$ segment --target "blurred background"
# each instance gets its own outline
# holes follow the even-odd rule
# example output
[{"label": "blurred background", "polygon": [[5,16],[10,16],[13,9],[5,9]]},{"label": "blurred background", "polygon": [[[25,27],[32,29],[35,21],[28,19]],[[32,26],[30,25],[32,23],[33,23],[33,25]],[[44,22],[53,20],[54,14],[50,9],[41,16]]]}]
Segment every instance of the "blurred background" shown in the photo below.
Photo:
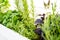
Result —
[{"label": "blurred background", "polygon": [[[35,31],[37,28],[36,26],[39,25],[38,29],[39,28],[41,27],[41,28],[44,33],[44,35],[43,35],[45,40],[60,40],[60,22],[59,24],[60,20],[59,17],[60,19],[60,7],[59,3],[60,5],[60,0],[0,0],[0,24],[1,24],[10,29],[20,34],[25,37],[26,37],[31,40],[43,40],[41,39],[40,39],[40,35],[36,34]],[[40,19],[43,23],[41,25]],[[38,21],[35,20],[39,19],[39,21]],[[40,32],[42,31],[39,31],[36,33]],[[43,16],[44,13],[45,16]],[[43,21],[43,19],[44,19],[44,20]],[[36,21],[36,22],[35,23],[35,21]],[[37,22],[37,25],[36,23]],[[39,22],[39,23],[38,24],[38,22]],[[36,24],[36,25],[35,26],[35,24]],[[42,32],[42,34],[43,34],[43,33]],[[58,35],[59,35],[59,36],[58,37]]]}]

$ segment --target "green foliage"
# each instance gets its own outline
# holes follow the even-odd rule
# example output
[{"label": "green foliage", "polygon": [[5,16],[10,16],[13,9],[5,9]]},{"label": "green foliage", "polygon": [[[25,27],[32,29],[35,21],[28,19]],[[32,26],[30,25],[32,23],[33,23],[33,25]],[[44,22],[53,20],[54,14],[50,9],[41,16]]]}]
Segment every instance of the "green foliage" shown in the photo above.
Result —
[{"label": "green foliage", "polygon": [[[29,9],[28,9],[28,3],[27,3],[27,0],[17,0],[16,5],[19,12],[23,12],[19,14],[22,14],[22,17],[23,18],[22,21],[25,25],[22,26],[25,26],[23,28],[25,27],[26,28],[26,32],[24,33],[24,29],[23,29],[23,35],[25,35],[26,37],[29,37],[30,39],[36,39],[37,38],[37,35],[34,32],[33,30],[36,28],[34,27],[34,19],[29,17],[29,13],[31,13],[31,12],[29,12]],[[32,11],[33,13],[32,14],[34,14],[34,11],[33,11],[34,9],[32,8]],[[33,7],[33,4],[31,5]],[[28,31],[27,31],[28,28]],[[33,3],[33,2],[31,1]],[[19,4],[21,4],[19,5]],[[29,32],[29,31],[31,31]],[[22,32],[21,33],[22,34]],[[22,9],[21,9],[22,8]],[[27,32],[27,33],[26,32]]]},{"label": "green foliage", "polygon": [[[4,11],[0,12],[0,24],[3,24],[5,26],[32,40],[37,39],[38,35],[37,35],[34,33],[34,30],[35,30],[35,26],[34,26],[34,19],[29,17],[29,14],[30,13],[28,8],[28,3],[27,3],[27,0],[16,0],[17,11],[15,10],[14,11],[9,10],[6,12],[5,13],[2,13]],[[33,12],[32,14],[34,14],[34,11],[32,11]],[[1,8],[5,6],[1,6]],[[34,9],[31,9],[34,10]],[[6,5],[5,5],[6,6]],[[3,10],[3,9],[2,10]]]},{"label": "green foliage", "polygon": [[[0,0],[0,12],[3,12],[7,10],[6,9],[10,7],[9,1],[7,0]],[[2,11],[2,10],[3,10],[4,11]]]},{"label": "green foliage", "polygon": [[[3,13],[0,13],[1,15],[0,15],[0,23],[4,25],[7,27],[32,40],[32,39],[36,39],[38,36],[34,33],[35,26],[34,26],[34,20],[32,18],[29,18],[27,17],[25,18],[25,17],[23,17],[22,12],[12,11],[11,10],[3,14]],[[4,16],[3,16],[4,15]],[[25,16],[25,15],[24,15]],[[2,19],[1,19],[2,18]],[[26,19],[27,18],[27,19]]]},{"label": "green foliage", "polygon": [[57,14],[55,13],[56,7],[56,5],[54,5],[52,9],[53,13],[54,14],[47,15],[47,18],[45,18],[44,23],[42,27],[43,32],[44,30],[45,36],[45,40],[60,40],[60,16],[57,12]]},{"label": "green foliage", "polygon": [[45,18],[44,24],[42,28],[45,34],[46,40],[60,40],[60,18],[59,20],[60,16],[53,14],[52,14],[48,16],[46,20]]}]

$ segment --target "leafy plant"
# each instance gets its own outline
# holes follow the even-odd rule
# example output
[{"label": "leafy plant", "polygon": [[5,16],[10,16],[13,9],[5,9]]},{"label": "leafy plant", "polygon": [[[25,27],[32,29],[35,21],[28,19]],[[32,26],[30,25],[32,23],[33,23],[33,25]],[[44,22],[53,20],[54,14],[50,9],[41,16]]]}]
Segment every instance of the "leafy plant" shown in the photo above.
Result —
[{"label": "leafy plant", "polygon": [[52,10],[53,12],[53,14],[48,15],[46,19],[45,17],[44,23],[42,27],[43,32],[44,30],[45,36],[45,40],[60,40],[60,18],[59,20],[60,16],[57,12],[57,14],[55,13],[56,7],[55,5]]},{"label": "leafy plant", "polygon": [[7,10],[10,6],[9,1],[7,0],[0,0],[0,12],[3,12]]},{"label": "leafy plant", "polygon": [[[38,38],[38,34],[37,36],[34,32],[35,28],[34,23],[34,19],[29,17],[29,12],[30,14],[28,7],[27,3],[28,5],[27,0],[16,0],[17,11],[15,10],[13,11],[9,10],[5,13],[3,14],[1,11],[0,14],[1,14],[0,19],[0,23],[13,30],[26,37],[32,40],[34,40]],[[19,5],[19,1],[23,1],[21,3],[21,5]],[[32,10],[33,13],[31,14],[34,14],[34,12]],[[23,8],[21,6],[22,4]],[[31,9],[33,10],[35,9]],[[21,8],[22,8],[22,9],[21,10]],[[4,16],[3,17],[3,15],[4,15]],[[2,18],[2,19],[1,20],[1,18]]]},{"label": "leafy plant", "polygon": [[[34,31],[35,27],[34,24],[34,20],[32,18],[28,18],[26,19],[22,17],[24,16],[20,15],[20,12],[13,11],[9,11],[4,14],[2,13],[3,14],[0,14],[5,16],[1,16],[0,21],[1,20],[0,23],[13,30],[26,37],[27,37],[32,40],[33,39],[35,39],[39,36],[35,34]],[[2,18],[2,21],[1,19]]]}]

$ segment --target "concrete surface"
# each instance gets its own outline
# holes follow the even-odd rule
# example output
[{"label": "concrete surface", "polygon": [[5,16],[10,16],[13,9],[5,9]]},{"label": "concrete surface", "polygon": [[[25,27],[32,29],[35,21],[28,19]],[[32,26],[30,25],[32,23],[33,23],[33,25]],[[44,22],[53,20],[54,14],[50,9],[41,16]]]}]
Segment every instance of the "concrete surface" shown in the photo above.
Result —
[{"label": "concrete surface", "polygon": [[0,40],[30,40],[28,38],[24,37],[21,35],[8,28],[7,28],[4,26],[0,24]]}]

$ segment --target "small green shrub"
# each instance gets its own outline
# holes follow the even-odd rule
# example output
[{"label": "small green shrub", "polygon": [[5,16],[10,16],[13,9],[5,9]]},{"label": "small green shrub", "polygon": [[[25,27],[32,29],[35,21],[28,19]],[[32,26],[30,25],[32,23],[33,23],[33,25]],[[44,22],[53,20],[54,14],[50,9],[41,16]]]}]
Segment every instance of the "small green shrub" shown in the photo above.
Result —
[{"label": "small green shrub", "polygon": [[34,19],[29,17],[25,17],[25,14],[23,18],[22,12],[14,11],[10,11],[12,10],[8,11],[7,12],[3,14],[4,13],[0,13],[1,14],[0,17],[0,24],[2,24],[9,28],[13,30],[26,37],[32,40],[37,38],[39,36],[34,33],[35,28],[34,23]]},{"label": "small green shrub", "polygon": [[56,12],[56,5],[55,3],[52,7],[52,14],[48,15],[47,14],[47,18],[45,18],[44,23],[42,27],[42,29],[45,34],[44,38],[45,36],[45,40],[60,40],[60,14],[54,12]]},{"label": "small green shrub", "polygon": [[60,16],[56,15],[58,14],[54,15],[56,14],[52,14],[48,16],[46,20],[45,18],[44,24],[42,28],[45,34],[46,40],[60,40],[60,18],[59,20]]}]

